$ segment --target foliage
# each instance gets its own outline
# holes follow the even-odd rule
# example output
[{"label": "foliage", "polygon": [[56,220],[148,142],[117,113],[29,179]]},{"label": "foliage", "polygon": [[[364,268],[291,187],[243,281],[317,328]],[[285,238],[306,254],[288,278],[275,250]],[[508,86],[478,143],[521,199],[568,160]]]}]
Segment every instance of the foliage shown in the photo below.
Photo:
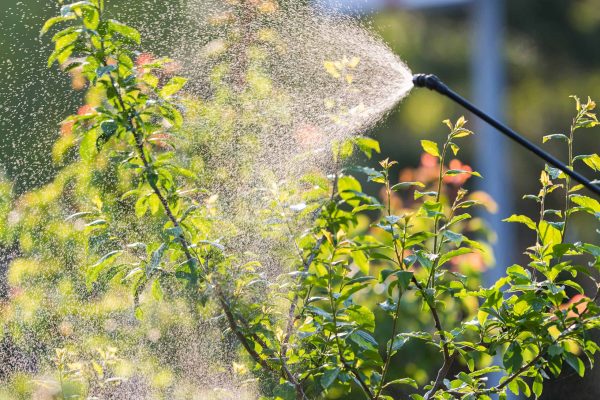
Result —
[{"label": "foliage", "polygon": [[[173,63],[165,58],[136,64],[137,30],[106,17],[102,0],[69,3],[41,29],[44,33],[57,24],[69,23],[53,37],[55,48],[48,63],[59,62],[65,70],[78,71],[87,79],[93,104],[65,122],[72,132],[60,140],[56,156],[67,165],[53,183],[18,200],[19,224],[8,223],[9,215],[1,215],[10,231],[4,237],[18,237],[22,255],[10,265],[9,283],[28,295],[13,294],[4,319],[11,345],[24,349],[32,334],[44,347],[41,357],[53,365],[60,396],[101,396],[113,390],[143,396],[145,392],[134,379],[169,364],[169,342],[161,361],[152,343],[162,339],[150,337],[154,322],[200,335],[202,325],[216,316],[225,332],[219,344],[237,343],[240,351],[234,363],[241,378],[256,378],[264,398],[337,398],[351,394],[369,399],[390,399],[402,393],[415,399],[486,398],[511,392],[540,397],[544,381],[560,374],[564,363],[582,376],[598,347],[588,336],[596,326],[600,310],[595,303],[600,289],[595,277],[600,266],[600,248],[593,244],[567,242],[569,219],[577,212],[600,218],[599,202],[580,193],[567,176],[548,166],[542,173],[540,193],[527,196],[540,204],[539,221],[517,214],[507,219],[535,231],[535,244],[526,250],[529,264],[508,266],[506,276],[487,289],[480,286],[478,268],[465,256],[489,257],[482,230],[470,209],[486,204],[484,195],[461,188],[471,176],[481,176],[455,159],[461,139],[471,136],[464,118],[445,122],[449,132],[444,143],[423,140],[424,166],[408,180],[393,181],[396,161],[382,160],[378,169],[351,166],[350,160],[357,151],[369,157],[380,151],[377,141],[359,137],[333,146],[333,174],[311,174],[296,182],[274,182],[264,192],[262,210],[251,210],[255,218],[252,230],[264,242],[286,242],[292,248],[269,256],[285,266],[276,277],[268,277],[263,257],[237,250],[236,227],[216,218],[221,205],[205,182],[217,179],[209,163],[178,156],[177,135],[193,134],[184,126],[186,111],[220,104],[199,105],[184,94],[185,80],[165,71]],[[575,131],[596,126],[595,103],[576,100],[577,110],[569,135],[550,135],[543,140],[565,140],[571,168],[578,160],[598,173],[598,154],[574,156]],[[432,350],[439,360],[432,380],[397,366],[416,346]],[[348,66],[326,61],[323,66],[337,80]],[[367,193],[357,176],[380,187],[380,199]],[[549,209],[551,193],[565,192],[563,206]],[[159,364],[137,369],[132,365],[141,358]],[[176,384],[155,379],[165,395]],[[114,346],[132,357],[128,362],[116,357]],[[139,350],[139,335],[148,334],[147,349]],[[91,326],[108,333],[86,338]],[[485,379],[491,372],[503,375],[497,383]],[[502,366],[490,365],[493,355],[501,356]],[[251,156],[236,169],[242,173]],[[111,328],[119,320],[126,328]],[[130,303],[137,320],[130,320]],[[77,143],[78,155],[68,152]],[[576,282],[578,274],[590,283]]]}]

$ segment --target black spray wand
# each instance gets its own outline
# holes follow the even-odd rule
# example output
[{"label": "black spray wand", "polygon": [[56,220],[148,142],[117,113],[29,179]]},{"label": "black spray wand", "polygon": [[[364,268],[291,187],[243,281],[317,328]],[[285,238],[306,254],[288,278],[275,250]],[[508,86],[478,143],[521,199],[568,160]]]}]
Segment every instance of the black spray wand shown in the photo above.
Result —
[{"label": "black spray wand", "polygon": [[580,174],[571,169],[565,164],[526,139],[522,136],[507,126],[495,119],[478,108],[464,98],[447,87],[437,76],[428,74],[417,74],[413,76],[413,82],[416,87],[424,87],[446,96],[474,114],[502,133],[541,158],[551,165],[557,168],[600,197],[600,186],[596,185]]}]

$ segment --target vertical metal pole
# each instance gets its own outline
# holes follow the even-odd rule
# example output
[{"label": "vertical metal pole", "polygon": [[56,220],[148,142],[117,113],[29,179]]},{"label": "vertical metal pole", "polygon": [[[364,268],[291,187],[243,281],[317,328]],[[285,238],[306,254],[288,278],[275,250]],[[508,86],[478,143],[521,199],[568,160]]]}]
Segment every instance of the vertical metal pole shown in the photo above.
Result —
[{"label": "vertical metal pole", "polygon": [[[485,178],[481,184],[481,189],[489,193],[499,205],[499,212],[486,218],[492,229],[497,233],[498,239],[494,246],[497,266],[485,275],[486,283],[490,283],[503,276],[505,267],[514,261],[514,234],[511,224],[501,222],[513,210],[511,181],[507,169],[502,166],[510,163],[510,155],[507,150],[507,140],[486,124],[479,120],[475,120],[477,159],[477,167]],[[474,35],[474,48],[472,61],[475,104],[495,118],[503,120],[504,89],[503,44],[503,0],[478,0],[473,3]]]},{"label": "vertical metal pole", "polygon": [[[497,234],[497,240],[493,247],[495,256],[495,267],[484,274],[484,285],[489,286],[504,275],[505,268],[515,261],[515,245],[513,224],[503,223],[502,219],[508,217],[513,209],[511,179],[503,165],[510,164],[510,155],[507,150],[508,141],[480,120],[476,120],[474,126],[476,134],[476,167],[484,177],[480,187],[494,198],[498,205],[498,212],[485,217],[490,228]],[[472,59],[474,103],[494,117],[503,120],[504,89],[503,38],[504,0],[474,0],[473,5],[473,48]],[[498,380],[500,376],[490,376],[491,383]],[[502,360],[498,358],[494,361],[501,366]]]}]

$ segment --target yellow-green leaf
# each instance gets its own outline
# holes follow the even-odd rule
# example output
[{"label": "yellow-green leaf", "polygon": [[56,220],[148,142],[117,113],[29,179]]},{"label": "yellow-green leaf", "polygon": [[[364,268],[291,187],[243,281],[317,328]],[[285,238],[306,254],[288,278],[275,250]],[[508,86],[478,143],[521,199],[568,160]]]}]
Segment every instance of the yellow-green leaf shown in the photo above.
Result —
[{"label": "yellow-green leaf", "polygon": [[574,203],[591,211],[594,213],[600,213],[600,203],[596,200],[592,198],[586,196],[580,195],[571,195],[571,201]]},{"label": "yellow-green leaf", "polygon": [[552,246],[561,243],[562,239],[562,234],[559,229],[554,226],[548,222],[543,220],[538,224],[538,229],[541,241],[544,246]]},{"label": "yellow-green leaf", "polygon": [[174,77],[161,89],[160,93],[161,97],[168,98],[180,91],[186,83],[188,81],[184,78],[180,77]]},{"label": "yellow-green leaf", "polygon": [[424,151],[431,155],[432,155],[439,158],[440,154],[439,149],[437,143],[434,142],[429,140],[421,140],[421,144]]},{"label": "yellow-green leaf", "polygon": [[508,218],[504,219],[503,222],[508,222],[521,223],[525,225],[529,228],[533,230],[536,230],[536,223],[530,218],[526,216],[513,214],[513,215]]},{"label": "yellow-green leaf", "polygon": [[139,32],[135,29],[119,22],[114,20],[108,20],[107,23],[108,27],[111,32],[117,33],[124,37],[129,39],[133,41],[139,45],[141,41],[141,36]]}]

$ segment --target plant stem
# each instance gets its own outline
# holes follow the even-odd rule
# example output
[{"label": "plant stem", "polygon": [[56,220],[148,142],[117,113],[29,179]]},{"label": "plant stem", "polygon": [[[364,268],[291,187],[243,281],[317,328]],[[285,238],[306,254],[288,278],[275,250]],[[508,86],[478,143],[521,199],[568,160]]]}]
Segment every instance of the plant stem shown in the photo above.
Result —
[{"label": "plant stem", "polygon": [[230,327],[242,345],[251,357],[260,365],[265,369],[272,372],[276,372],[274,368],[270,365],[251,347],[249,342],[245,336],[244,336],[236,322],[232,312],[228,304],[225,296],[218,285],[216,287],[217,295],[220,305],[224,312],[230,326]]},{"label": "plant stem", "polygon": [[[375,395],[375,400],[377,400],[381,394],[385,380],[389,367],[391,363],[393,343],[394,339],[396,335],[397,325],[399,319],[400,309],[400,303],[401,295],[399,295],[395,311],[393,318],[392,332],[391,336],[390,343],[387,350],[386,358],[382,372],[381,380],[378,388]],[[393,237],[395,251],[398,261],[400,269],[404,270],[404,264],[402,256],[404,253],[404,243],[406,242],[407,228],[405,223],[403,230],[403,236],[401,249],[402,250],[398,251],[398,247],[395,239]],[[390,203],[388,199],[388,208]]]},{"label": "plant stem", "polygon": [[451,367],[455,358],[455,354],[451,355],[449,349],[447,338],[445,334],[435,305],[426,300],[425,290],[415,277],[413,275],[412,282],[421,292],[430,309],[436,329],[438,332],[442,346],[443,354],[443,364],[438,373],[432,389],[425,394],[425,400],[429,400],[441,387],[445,378]]},{"label": "plant stem", "polygon": [[[442,153],[440,159],[440,166],[438,178],[438,182],[436,195],[435,202],[439,204],[441,196],[444,168],[445,157],[450,140],[450,135],[444,145]],[[439,225],[440,215],[436,214],[434,221],[434,233],[433,254],[437,256],[439,251],[441,248],[441,240],[438,250],[438,245]],[[435,280],[435,274],[439,260],[439,257],[436,257],[433,263],[427,283],[427,287],[433,287]]]},{"label": "plant stem", "polygon": [[[570,206],[570,201],[569,194],[571,187],[571,177],[565,174],[565,186],[564,209],[564,213],[562,235],[562,243],[564,243],[567,231],[568,219],[569,214],[568,213]],[[572,170],[573,168],[573,147],[576,119],[574,119],[572,124],[570,128],[570,132],[568,140],[568,168]]]}]

